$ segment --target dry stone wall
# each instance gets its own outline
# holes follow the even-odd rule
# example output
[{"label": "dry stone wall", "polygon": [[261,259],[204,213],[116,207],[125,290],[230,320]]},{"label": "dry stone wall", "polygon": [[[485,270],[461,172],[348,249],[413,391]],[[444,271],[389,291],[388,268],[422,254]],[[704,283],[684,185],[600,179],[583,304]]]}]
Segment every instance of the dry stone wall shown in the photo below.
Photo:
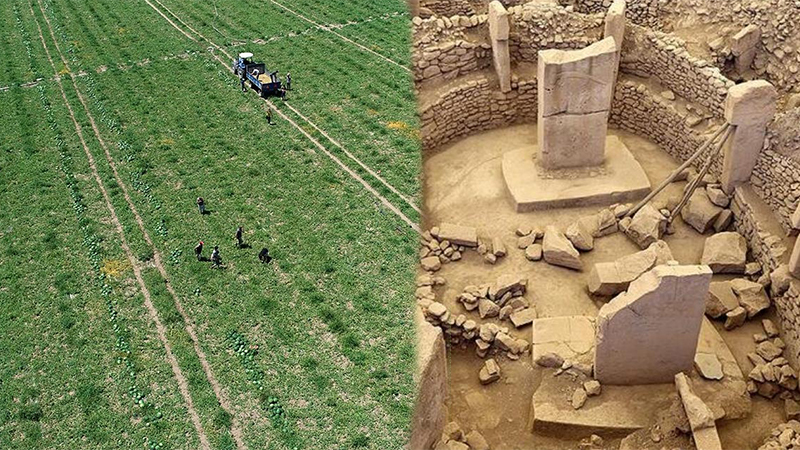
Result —
[{"label": "dry stone wall", "polygon": [[[456,14],[452,16],[435,16],[424,19],[414,18],[414,34],[412,56],[415,80],[419,82],[451,79],[491,67],[492,60],[487,13],[468,16]],[[538,51],[551,48],[564,49],[579,49],[587,46],[602,38],[603,19],[601,14],[587,15],[570,11],[551,4],[530,3],[509,8],[511,28],[509,46],[512,65],[523,63],[536,64]]]},{"label": "dry stone wall", "polygon": [[421,130],[423,149],[430,150],[458,139],[479,132],[519,122],[530,122],[536,120],[537,102],[537,86],[535,80],[522,80],[512,79],[512,91],[505,94],[496,89],[496,83],[486,77],[480,77],[450,89],[444,93],[435,101],[420,111],[421,119]]},{"label": "dry stone wall", "polygon": [[687,100],[707,108],[720,118],[723,114],[723,105],[728,88],[735,83],[723,76],[720,70],[708,62],[690,55],[683,40],[672,35],[650,30],[636,25],[628,25],[626,32],[621,67],[622,72],[645,77],[657,76],[663,85]]},{"label": "dry stone wall", "polygon": [[[640,25],[644,25],[653,28],[659,28],[661,23],[662,0],[627,0],[626,16],[629,21]],[[607,11],[613,0],[559,0],[559,4],[573,6],[576,10],[585,13],[599,13],[603,14]]]}]

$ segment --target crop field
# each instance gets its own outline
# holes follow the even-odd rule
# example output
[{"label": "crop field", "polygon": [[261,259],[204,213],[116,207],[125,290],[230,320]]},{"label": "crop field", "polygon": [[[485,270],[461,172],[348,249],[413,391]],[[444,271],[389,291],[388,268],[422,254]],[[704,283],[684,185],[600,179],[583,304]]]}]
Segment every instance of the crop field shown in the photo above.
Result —
[{"label": "crop field", "polygon": [[[122,2],[88,0],[10,0],[0,3],[0,109],[0,185],[0,449],[295,449],[402,448],[408,435],[413,399],[414,331],[412,309],[419,198],[419,139],[412,84],[408,70],[409,20],[403,0],[237,2],[233,0],[134,0]],[[263,100],[253,92],[243,93],[230,69],[231,57],[244,50],[294,79],[286,100]],[[223,269],[195,259],[192,248],[204,240],[204,257],[219,244]],[[266,246],[275,260],[263,265],[256,257]],[[199,215],[194,199],[204,196],[209,214]],[[235,247],[234,231],[244,227],[244,248]],[[273,126],[265,118],[267,109],[273,110]]]}]

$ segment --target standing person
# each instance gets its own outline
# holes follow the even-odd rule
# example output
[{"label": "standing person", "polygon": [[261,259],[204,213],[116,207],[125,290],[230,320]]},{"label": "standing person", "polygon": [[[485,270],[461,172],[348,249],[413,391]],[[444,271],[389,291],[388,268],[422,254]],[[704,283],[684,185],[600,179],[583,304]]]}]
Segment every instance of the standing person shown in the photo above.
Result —
[{"label": "standing person", "polygon": [[291,76],[290,72],[287,72],[286,79],[286,90],[291,90]]},{"label": "standing person", "polygon": [[272,125],[273,124],[272,119],[272,110],[268,106],[266,116],[268,123],[268,124]]},{"label": "standing person", "polygon": [[219,268],[221,264],[221,259],[220,254],[218,248],[218,246],[214,246],[211,257],[212,264],[212,268]]},{"label": "standing person", "polygon": [[200,214],[205,214],[205,203],[203,198],[202,197],[198,197],[196,201]]},{"label": "standing person", "polygon": [[245,82],[245,78],[243,76],[240,80],[241,82],[241,86],[242,92],[246,92]]},{"label": "standing person", "polygon": [[236,231],[235,236],[237,243],[238,248],[242,248],[243,244],[243,237],[242,239],[243,232],[243,227],[239,226]]},{"label": "standing person", "polygon": [[270,262],[272,258],[270,257],[268,253],[268,249],[265,247],[260,250],[258,257],[259,259],[262,263],[268,263]]},{"label": "standing person", "polygon": [[204,243],[201,240],[194,248],[194,250],[197,260],[200,261],[202,260],[202,252]]}]

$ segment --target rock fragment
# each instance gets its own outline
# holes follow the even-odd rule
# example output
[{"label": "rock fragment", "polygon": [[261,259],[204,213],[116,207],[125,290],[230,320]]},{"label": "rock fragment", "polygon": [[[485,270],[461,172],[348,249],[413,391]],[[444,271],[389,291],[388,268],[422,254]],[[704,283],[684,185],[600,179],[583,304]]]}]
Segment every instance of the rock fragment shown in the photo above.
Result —
[{"label": "rock fragment", "polygon": [[701,262],[709,266],[714,273],[744,273],[746,263],[747,243],[744,237],[736,232],[721,232],[709,237],[705,241]]},{"label": "rock fragment", "polygon": [[486,385],[494,382],[499,380],[501,372],[499,366],[493,358],[489,358],[491,359],[486,360],[483,366],[479,372],[479,379],[481,384]]},{"label": "rock fragment", "polygon": [[545,231],[543,243],[543,254],[545,261],[551,264],[577,270],[582,270],[582,265],[578,251],[574,247],[572,243],[566,238],[566,236],[553,226],[548,226]]}]

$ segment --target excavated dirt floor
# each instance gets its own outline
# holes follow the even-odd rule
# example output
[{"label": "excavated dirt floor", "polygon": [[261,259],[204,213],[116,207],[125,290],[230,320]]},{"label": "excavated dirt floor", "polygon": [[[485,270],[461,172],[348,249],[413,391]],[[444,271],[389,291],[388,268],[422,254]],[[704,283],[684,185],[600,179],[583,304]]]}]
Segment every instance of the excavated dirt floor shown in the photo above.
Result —
[{"label": "excavated dirt floor", "polygon": [[[524,124],[478,134],[427,154],[424,161],[425,215],[426,229],[444,221],[477,227],[480,236],[502,236],[509,254],[494,265],[486,264],[475,251],[467,251],[461,261],[444,265],[438,273],[448,282],[437,294],[437,299],[454,312],[463,312],[480,323],[477,311],[467,312],[454,300],[465,285],[493,282],[503,273],[522,274],[529,279],[527,298],[535,307],[540,317],[575,315],[595,315],[602,304],[591,299],[586,289],[587,274],[594,263],[614,260],[639,250],[624,234],[618,233],[595,240],[595,250],[582,254],[583,272],[552,266],[543,261],[533,262],[525,260],[524,251],[516,248],[515,228],[523,224],[543,229],[547,224],[555,224],[563,230],[578,217],[596,212],[601,207],[588,207],[520,213],[515,213],[501,174],[502,155],[508,151],[536,143],[536,124]],[[495,356],[504,374],[500,381],[487,386],[480,385],[477,374],[484,361],[475,354],[474,344],[448,349],[448,420],[455,420],[464,430],[479,429],[494,450],[543,448],[573,449],[589,434],[553,437],[536,436],[526,431],[531,397],[540,381],[540,370],[533,367],[530,354],[514,362],[503,356]],[[734,449],[757,448],[772,428],[783,421],[782,400],[769,401],[754,395],[752,413],[748,419],[718,423],[723,447]],[[626,132],[609,130],[622,139],[646,171],[652,184],[656,185],[678,165],[674,159],[651,142]],[[675,234],[664,237],[676,259],[683,264],[698,264],[705,238],[678,219],[675,223]],[[752,367],[745,354],[754,350],[753,334],[762,331],[759,320],[754,320],[731,332],[724,331],[719,322],[715,323],[746,375]],[[670,196],[680,196],[685,182],[671,184],[655,201],[664,200]],[[510,327],[513,336],[531,340],[531,326],[516,331],[509,321],[497,321],[498,325]],[[606,439],[604,448],[618,448],[619,439]],[[724,280],[725,276],[714,276],[715,281]],[[771,312],[763,318],[773,318]]]}]

